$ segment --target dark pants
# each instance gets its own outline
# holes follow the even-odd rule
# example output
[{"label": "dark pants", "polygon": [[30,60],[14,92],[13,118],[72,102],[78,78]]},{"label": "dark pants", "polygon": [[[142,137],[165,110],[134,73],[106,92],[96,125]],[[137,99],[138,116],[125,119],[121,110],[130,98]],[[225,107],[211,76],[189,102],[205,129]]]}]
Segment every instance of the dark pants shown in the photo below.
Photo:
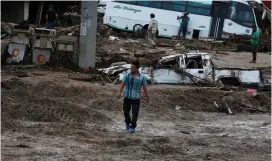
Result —
[{"label": "dark pants", "polygon": [[[133,100],[125,97],[124,99],[123,106],[124,115],[125,119],[125,123],[127,124],[131,124],[132,129],[133,128],[136,128],[137,124],[137,120],[140,106],[140,99]],[[132,119],[131,121],[130,112],[132,106]]]},{"label": "dark pants", "polygon": [[55,23],[53,21],[52,23],[48,23],[48,24],[47,28],[50,29],[54,29],[55,27]]},{"label": "dark pants", "polygon": [[182,32],[184,39],[186,36],[187,30],[188,28],[181,25],[179,28],[178,32],[178,36],[180,36],[181,32]]},{"label": "dark pants", "polygon": [[259,45],[252,45],[252,52],[253,60],[256,61],[257,52],[258,46]]}]

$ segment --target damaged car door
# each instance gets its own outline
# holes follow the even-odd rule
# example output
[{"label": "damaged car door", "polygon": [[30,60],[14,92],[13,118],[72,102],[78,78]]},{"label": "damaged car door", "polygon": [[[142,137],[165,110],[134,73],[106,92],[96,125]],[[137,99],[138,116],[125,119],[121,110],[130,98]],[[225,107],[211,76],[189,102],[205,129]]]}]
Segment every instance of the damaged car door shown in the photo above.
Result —
[{"label": "damaged car door", "polygon": [[187,53],[189,54],[184,54],[184,58],[183,58],[185,66],[185,75],[186,75],[185,79],[185,83],[191,83],[196,82],[200,80],[207,80],[212,81],[213,77],[213,72],[211,63],[211,59],[209,55],[208,54],[196,53]]},{"label": "damaged car door", "polygon": [[184,69],[184,62],[182,54],[177,54],[179,55],[173,55],[164,57],[160,60],[158,64],[158,68],[153,70],[152,75],[152,83],[158,83],[173,84],[177,84],[184,83],[184,77],[182,73],[182,69]]}]

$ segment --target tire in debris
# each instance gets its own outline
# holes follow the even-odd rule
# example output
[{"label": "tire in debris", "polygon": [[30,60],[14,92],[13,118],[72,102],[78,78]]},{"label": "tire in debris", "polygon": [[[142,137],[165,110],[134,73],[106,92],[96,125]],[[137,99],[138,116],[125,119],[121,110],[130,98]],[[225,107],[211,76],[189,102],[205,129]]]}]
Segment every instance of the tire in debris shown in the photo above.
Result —
[{"label": "tire in debris", "polygon": [[133,31],[137,36],[143,36],[143,31],[142,33],[143,26],[139,24],[136,24],[135,26],[134,24]]}]

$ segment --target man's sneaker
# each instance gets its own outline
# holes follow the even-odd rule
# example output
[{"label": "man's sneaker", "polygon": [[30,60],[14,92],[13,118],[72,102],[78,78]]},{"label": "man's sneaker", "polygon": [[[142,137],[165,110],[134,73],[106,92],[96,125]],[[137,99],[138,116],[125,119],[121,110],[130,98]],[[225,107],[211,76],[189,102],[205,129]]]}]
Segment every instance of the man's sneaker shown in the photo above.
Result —
[{"label": "man's sneaker", "polygon": [[130,133],[135,133],[135,128],[130,128]]},{"label": "man's sneaker", "polygon": [[250,63],[256,63],[256,61],[252,60],[251,59]]},{"label": "man's sneaker", "polygon": [[126,124],[126,130],[130,130],[130,124]]}]

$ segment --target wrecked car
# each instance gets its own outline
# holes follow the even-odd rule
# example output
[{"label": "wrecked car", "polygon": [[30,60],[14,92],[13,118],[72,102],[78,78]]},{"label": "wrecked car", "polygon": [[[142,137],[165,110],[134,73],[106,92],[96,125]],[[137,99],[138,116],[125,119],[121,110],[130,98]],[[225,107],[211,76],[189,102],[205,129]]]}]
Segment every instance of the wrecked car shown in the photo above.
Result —
[{"label": "wrecked car", "polygon": [[[181,54],[172,55],[163,57],[157,63],[156,67],[142,67],[139,69],[140,73],[145,75],[149,81],[153,84],[197,84],[200,82],[204,82],[212,84],[239,86],[253,87],[263,85],[267,82],[263,79],[261,71],[256,69],[231,68],[227,67],[217,67],[213,62],[210,55],[208,53],[192,52],[191,53]],[[124,65],[114,66],[109,68],[101,69],[104,72],[110,74],[119,74],[119,79],[121,80],[125,73],[130,70],[130,64],[122,64]]]},{"label": "wrecked car", "polygon": [[[113,76],[118,75],[118,80],[122,80],[126,72],[130,71],[131,65],[132,64],[128,64],[125,62],[119,62],[111,64],[109,68],[98,69],[98,70],[103,72],[109,75],[109,76]],[[152,67],[142,66],[139,69],[140,74],[146,76],[148,82],[150,83],[151,81],[152,71]]]}]

